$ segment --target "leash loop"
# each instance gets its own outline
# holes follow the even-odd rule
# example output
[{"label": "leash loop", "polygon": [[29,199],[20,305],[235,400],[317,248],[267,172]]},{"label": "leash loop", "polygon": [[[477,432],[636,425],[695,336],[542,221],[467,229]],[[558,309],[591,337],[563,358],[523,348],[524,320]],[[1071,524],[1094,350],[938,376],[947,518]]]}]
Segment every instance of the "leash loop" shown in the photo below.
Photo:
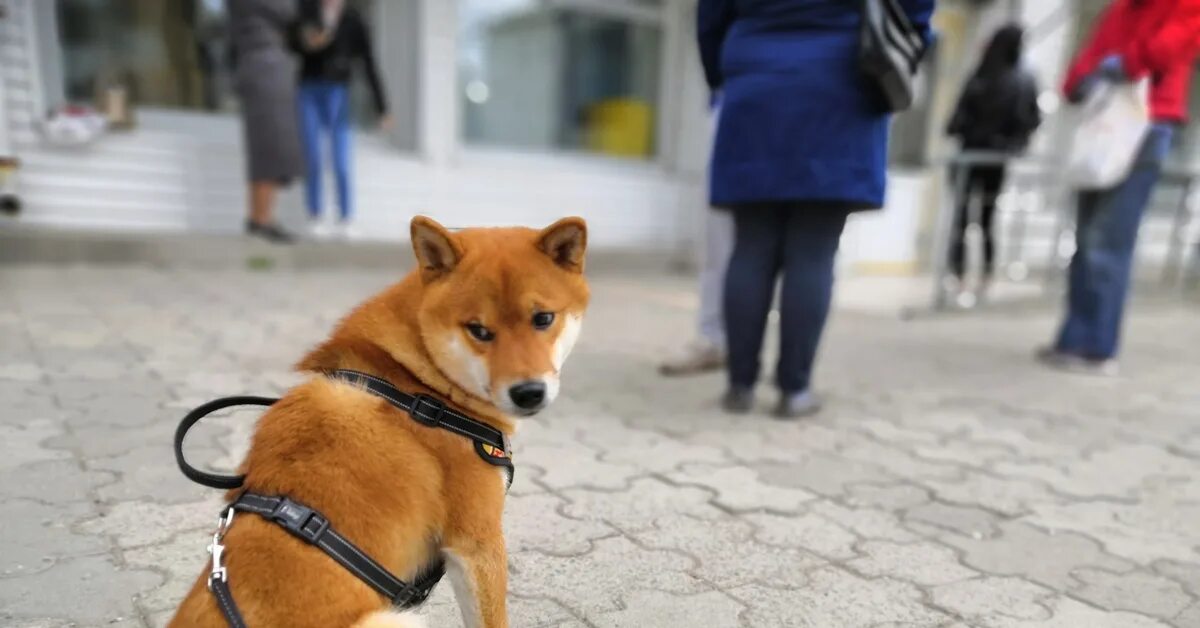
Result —
[{"label": "leash loop", "polygon": [[206,403],[192,410],[181,421],[175,433],[174,442],[174,451],[177,464],[184,475],[191,480],[206,487],[225,490],[240,488],[244,483],[245,475],[228,475],[209,473],[195,468],[186,461],[183,451],[183,443],[188,431],[205,416],[227,408],[246,405],[269,406],[273,405],[279,399],[259,396],[234,396],[217,399]]}]

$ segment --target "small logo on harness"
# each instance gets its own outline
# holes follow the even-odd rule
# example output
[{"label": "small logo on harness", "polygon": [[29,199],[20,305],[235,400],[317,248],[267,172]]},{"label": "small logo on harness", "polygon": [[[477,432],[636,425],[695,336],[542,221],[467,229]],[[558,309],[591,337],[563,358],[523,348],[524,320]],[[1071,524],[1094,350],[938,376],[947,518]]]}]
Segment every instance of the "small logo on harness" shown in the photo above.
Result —
[{"label": "small logo on harness", "polygon": [[507,451],[494,446],[490,444],[482,443],[481,446],[482,451],[489,456],[496,458],[506,459],[510,457]]},{"label": "small logo on harness", "polygon": [[299,520],[307,514],[307,513],[300,510],[285,502],[281,506],[279,509],[279,514],[286,518],[293,523],[299,523]]}]

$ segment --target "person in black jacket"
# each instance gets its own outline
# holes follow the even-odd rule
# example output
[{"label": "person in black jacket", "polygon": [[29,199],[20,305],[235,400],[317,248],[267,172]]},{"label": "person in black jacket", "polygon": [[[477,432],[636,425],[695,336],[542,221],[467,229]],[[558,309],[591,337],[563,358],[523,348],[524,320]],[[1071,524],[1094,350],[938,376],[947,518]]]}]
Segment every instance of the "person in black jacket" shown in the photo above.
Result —
[{"label": "person in black jacket", "polygon": [[299,106],[306,156],[306,202],[314,235],[323,236],[330,234],[329,227],[322,222],[322,176],[321,141],[324,134],[329,134],[340,214],[339,227],[343,234],[347,233],[353,209],[349,83],[356,63],[362,64],[383,129],[390,126],[386,100],[374,57],[368,28],[359,12],[343,0],[304,0],[301,5],[298,33],[298,46],[302,54],[299,94]]},{"label": "person in black jacket", "polygon": [[[947,129],[948,135],[959,137],[963,151],[1017,153],[1025,149],[1030,137],[1041,121],[1037,100],[1038,89],[1034,77],[1020,67],[1023,31],[1019,25],[1005,25],[994,34],[975,72],[965,86]],[[992,222],[997,199],[1005,177],[1005,165],[1000,163],[967,165],[964,171],[955,172],[955,177],[966,176],[963,198],[957,199],[957,215],[950,248],[950,267],[960,282],[964,273],[964,237],[969,218],[968,207],[972,196],[979,193],[981,209],[979,218],[984,237],[984,283],[990,280],[994,264],[995,248]]]}]

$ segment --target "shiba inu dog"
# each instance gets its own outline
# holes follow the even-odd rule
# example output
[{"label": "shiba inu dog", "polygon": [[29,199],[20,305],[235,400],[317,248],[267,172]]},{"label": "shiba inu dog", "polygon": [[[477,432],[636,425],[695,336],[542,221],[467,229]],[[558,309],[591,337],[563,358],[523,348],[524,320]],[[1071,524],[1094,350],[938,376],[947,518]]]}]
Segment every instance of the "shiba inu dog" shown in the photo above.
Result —
[{"label": "shiba inu dog", "polygon": [[[402,581],[411,582],[429,565],[444,562],[468,627],[506,627],[507,560],[500,519],[508,481],[506,468],[486,463],[470,438],[420,423],[375,394],[328,375],[343,368],[385,381],[404,393],[428,395],[506,435],[513,433],[516,418],[532,415],[553,402],[559,391],[560,371],[577,338],[590,294],[583,272],[587,229],[582,218],[565,218],[544,229],[506,228],[449,231],[431,219],[417,216],[410,226],[418,268],[403,280],[362,304],[341,321],[330,337],[302,359],[297,368],[314,376],[290,391],[261,417],[242,468],[245,491],[287,497],[322,513],[339,533]],[[222,556],[231,595],[248,627],[407,627],[420,625],[413,614],[392,610],[387,599],[316,546],[295,538],[265,517],[239,515],[223,537]],[[182,603],[170,625],[176,627],[228,625],[208,585],[207,569]]]}]

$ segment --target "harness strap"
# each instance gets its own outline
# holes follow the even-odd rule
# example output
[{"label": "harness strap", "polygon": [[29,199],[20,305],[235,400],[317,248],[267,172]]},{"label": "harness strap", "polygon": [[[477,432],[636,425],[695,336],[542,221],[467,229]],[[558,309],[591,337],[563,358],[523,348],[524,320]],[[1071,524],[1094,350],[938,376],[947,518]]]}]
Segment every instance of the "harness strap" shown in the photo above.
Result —
[{"label": "harness strap", "polygon": [[[411,585],[397,578],[330,526],[329,520],[318,511],[286,497],[243,492],[226,510],[210,547],[213,571],[207,584],[230,628],[247,628],[229,588],[226,569],[220,560],[225,547],[220,542],[232,521],[233,511],[249,512],[275,523],[306,543],[316,546],[399,608],[413,607],[425,601],[446,571],[441,559],[429,566]],[[364,373],[348,370],[337,370],[327,374],[331,378],[356,386],[387,401],[423,425],[447,430],[471,439],[479,456],[490,464],[506,468],[508,487],[513,482],[514,470],[507,438],[500,430],[449,408],[440,400],[424,394],[411,395],[400,391],[384,380]],[[188,431],[203,417],[226,408],[245,405],[271,406],[279,399],[253,396],[236,396],[218,399],[199,406],[186,415],[176,430],[174,441],[174,452],[179,467],[186,477],[199,484],[216,489],[237,489],[244,485],[246,475],[224,475],[205,472],[190,465],[183,455],[183,443]]]},{"label": "harness strap", "polygon": [[278,525],[302,541],[319,548],[345,568],[392,602],[394,606],[402,608],[418,605],[425,600],[444,574],[444,564],[440,560],[423,572],[411,585],[397,578],[330,526],[329,520],[319,512],[286,497],[262,495],[248,492],[243,494],[230,506],[237,511],[254,513]]},{"label": "harness strap", "polygon": [[[329,377],[358,387],[384,400],[409,415],[416,421],[429,427],[445,429],[471,439],[480,458],[491,465],[503,467],[506,471],[506,488],[511,487],[515,472],[507,437],[500,430],[447,407],[445,403],[429,395],[404,393],[382,379],[356,371],[342,369],[327,373]],[[231,396],[210,401],[192,410],[181,421],[174,435],[174,453],[178,466],[186,477],[201,485],[222,490],[238,489],[244,485],[245,475],[225,475],[206,472],[189,465],[184,455],[183,446],[186,435],[194,425],[207,415],[231,407],[247,405],[270,406],[280,399],[257,396]]]},{"label": "harness strap", "polygon": [[507,487],[511,486],[515,471],[507,438],[503,432],[491,426],[452,409],[439,399],[423,394],[412,395],[401,391],[385,380],[365,373],[346,369],[340,369],[328,373],[329,377],[361,388],[387,401],[395,407],[407,413],[417,422],[429,427],[445,429],[473,440],[476,452],[482,459],[492,465],[504,467],[507,473]]}]

